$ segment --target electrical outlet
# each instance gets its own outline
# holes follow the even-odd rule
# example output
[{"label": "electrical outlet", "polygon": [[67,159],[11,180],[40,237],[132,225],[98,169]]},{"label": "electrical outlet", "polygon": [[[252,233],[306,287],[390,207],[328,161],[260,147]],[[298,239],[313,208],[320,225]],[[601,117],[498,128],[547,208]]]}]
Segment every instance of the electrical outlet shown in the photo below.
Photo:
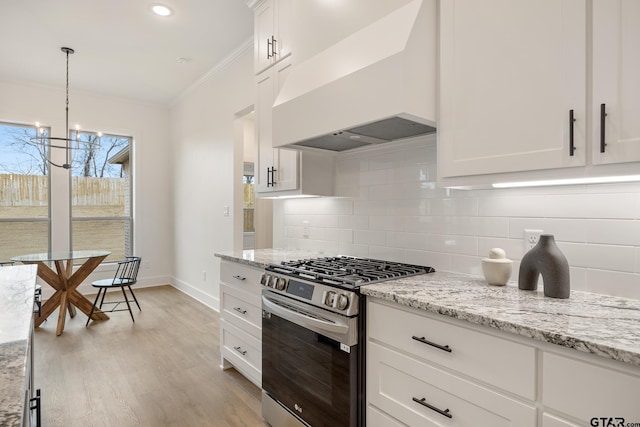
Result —
[{"label": "electrical outlet", "polygon": [[228,217],[230,213],[230,209],[229,206],[225,206],[227,205],[223,206],[223,216]]},{"label": "electrical outlet", "polygon": [[534,247],[538,243],[540,236],[543,232],[543,230],[537,229],[524,229],[524,247],[525,253]]},{"label": "electrical outlet", "polygon": [[204,270],[202,271],[203,281],[206,281],[206,271]]},{"label": "electrical outlet", "polygon": [[303,221],[303,227],[302,234],[303,238],[309,238],[310,231],[309,228],[309,221]]}]

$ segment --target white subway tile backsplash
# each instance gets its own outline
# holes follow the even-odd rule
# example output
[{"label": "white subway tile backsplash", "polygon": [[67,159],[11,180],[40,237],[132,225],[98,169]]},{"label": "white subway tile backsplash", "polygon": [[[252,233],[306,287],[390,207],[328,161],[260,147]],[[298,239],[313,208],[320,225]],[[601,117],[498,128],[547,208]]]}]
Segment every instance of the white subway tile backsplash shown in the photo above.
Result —
[{"label": "white subway tile backsplash", "polygon": [[483,258],[487,258],[491,249],[496,248],[502,248],[506,253],[507,258],[514,260],[520,260],[525,253],[523,241],[514,239],[502,238],[480,237],[478,239],[478,255]]},{"label": "white subway tile backsplash", "polygon": [[382,231],[358,230],[354,230],[354,238],[353,243],[357,244],[366,245],[372,245],[385,246],[387,243],[386,232]]},{"label": "white subway tile backsplash", "polygon": [[485,216],[536,217],[571,218],[627,218],[631,219],[637,216],[637,200],[624,193],[614,194],[559,194],[528,196],[496,197],[481,199],[479,203],[479,215]]},{"label": "white subway tile backsplash", "polygon": [[554,235],[555,241],[578,242],[582,243],[586,242],[587,231],[587,220],[583,219],[569,219],[547,218],[509,218],[509,237],[515,239],[524,239],[524,229],[542,229],[544,233]]},{"label": "white subway tile backsplash", "polygon": [[626,272],[634,272],[635,266],[635,248],[628,246],[602,245],[567,243],[557,242],[559,247],[564,254],[571,266]]},{"label": "white subway tile backsplash", "polygon": [[[435,137],[425,137],[423,146],[415,143],[394,145],[395,151],[390,148],[377,148],[371,152],[351,153],[336,158],[336,193],[344,198],[295,199],[276,201],[284,218],[276,222],[283,229],[275,231],[281,235],[287,248],[317,250],[348,255],[377,258],[432,266],[438,270],[459,272],[482,276],[481,259],[487,256],[491,248],[502,247],[514,261],[512,280],[517,283],[519,261],[525,253],[523,246],[524,229],[541,229],[554,236],[571,267],[571,288],[640,299],[640,183],[567,186],[514,189],[469,191],[437,188]],[[303,238],[302,221],[309,221],[310,237]]]},{"label": "white subway tile backsplash", "polygon": [[451,270],[457,272],[482,277],[483,275],[481,262],[481,258],[472,256],[456,255],[451,255]]},{"label": "white subway tile backsplash", "polygon": [[613,220],[593,219],[586,221],[587,227],[587,243],[597,243],[623,245],[640,246],[640,221],[636,220]]},{"label": "white subway tile backsplash", "polygon": [[635,299],[640,299],[640,284],[637,274],[632,274],[616,271],[606,270],[588,269],[586,273],[586,282],[585,291]]},{"label": "white subway tile backsplash", "polygon": [[441,252],[454,254],[471,255],[478,256],[478,238],[470,236],[444,235],[427,235],[425,240],[426,244],[426,250],[437,252]]},{"label": "white subway tile backsplash", "polygon": [[369,229],[369,216],[365,215],[337,215],[338,223],[338,228],[350,228],[356,230],[365,230]]},{"label": "white subway tile backsplash", "polygon": [[445,254],[440,252],[436,252],[412,250],[405,250],[405,262],[413,264],[432,267],[438,271],[451,271],[450,263],[451,255],[449,254]]},{"label": "white subway tile backsplash", "polygon": [[372,230],[395,231],[416,231],[407,227],[405,217],[397,216],[372,216],[369,221],[369,228]]}]

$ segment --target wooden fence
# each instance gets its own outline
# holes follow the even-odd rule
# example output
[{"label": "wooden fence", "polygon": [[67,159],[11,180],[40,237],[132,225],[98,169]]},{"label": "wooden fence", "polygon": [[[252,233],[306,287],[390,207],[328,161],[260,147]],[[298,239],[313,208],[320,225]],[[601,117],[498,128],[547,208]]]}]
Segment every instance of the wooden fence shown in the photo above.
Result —
[{"label": "wooden fence", "polygon": [[[73,187],[72,202],[74,206],[124,206],[126,198],[126,179],[119,178],[72,177]],[[0,174],[0,206],[7,207],[46,206],[48,199],[48,177],[44,176],[30,175]]]}]

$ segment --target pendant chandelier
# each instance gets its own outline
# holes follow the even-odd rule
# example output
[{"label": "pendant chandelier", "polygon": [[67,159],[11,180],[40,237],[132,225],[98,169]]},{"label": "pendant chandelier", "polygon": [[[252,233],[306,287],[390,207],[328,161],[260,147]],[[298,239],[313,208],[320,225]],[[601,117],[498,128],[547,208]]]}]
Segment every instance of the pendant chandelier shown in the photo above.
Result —
[{"label": "pendant chandelier", "polygon": [[40,124],[36,121],[36,136],[29,139],[31,143],[50,149],[52,148],[65,150],[65,162],[61,164],[54,163],[51,159],[50,155],[46,157],[48,163],[54,166],[66,169],[71,169],[73,160],[73,150],[99,150],[101,133],[98,132],[96,140],[82,141],[80,138],[80,130],[77,124],[72,138],[72,132],[69,127],[69,55],[74,54],[74,49],[67,47],[62,47],[61,51],[66,54],[66,90],[65,121],[66,137],[56,137],[50,136]]}]

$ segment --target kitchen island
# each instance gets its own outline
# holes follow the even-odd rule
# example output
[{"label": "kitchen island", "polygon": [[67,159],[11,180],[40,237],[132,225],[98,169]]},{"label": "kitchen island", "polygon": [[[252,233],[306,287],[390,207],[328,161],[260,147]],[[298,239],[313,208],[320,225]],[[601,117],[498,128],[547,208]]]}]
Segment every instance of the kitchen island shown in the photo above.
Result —
[{"label": "kitchen island", "polygon": [[10,427],[25,425],[24,417],[29,414],[24,406],[29,404],[25,396],[31,386],[31,359],[34,295],[37,270],[37,266],[33,265],[0,267],[0,425]]}]

